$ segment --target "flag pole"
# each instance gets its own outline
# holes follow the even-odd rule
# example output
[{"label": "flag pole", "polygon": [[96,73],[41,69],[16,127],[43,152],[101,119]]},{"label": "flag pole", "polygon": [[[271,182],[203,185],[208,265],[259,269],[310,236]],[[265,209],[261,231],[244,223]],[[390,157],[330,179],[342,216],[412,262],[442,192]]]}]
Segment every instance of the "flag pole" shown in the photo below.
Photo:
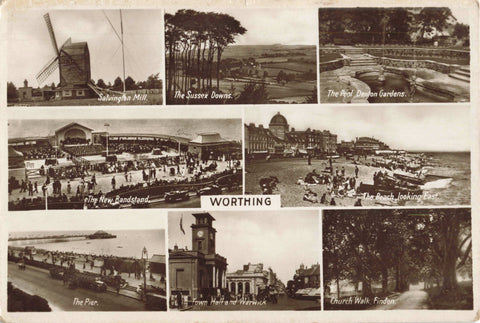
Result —
[{"label": "flag pole", "polygon": [[124,40],[123,35],[124,37],[123,28],[123,22],[121,8],[120,11],[120,15],[121,33],[122,53],[123,71],[123,90],[124,94],[126,92],[125,79],[125,66],[124,49]]}]

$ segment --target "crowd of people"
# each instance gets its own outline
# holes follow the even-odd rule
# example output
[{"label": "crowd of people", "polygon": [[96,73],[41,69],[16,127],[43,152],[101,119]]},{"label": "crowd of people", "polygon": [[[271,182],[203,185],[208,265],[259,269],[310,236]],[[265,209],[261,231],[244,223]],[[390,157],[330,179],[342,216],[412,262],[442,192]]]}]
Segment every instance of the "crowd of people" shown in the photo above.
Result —
[{"label": "crowd of people", "polygon": [[102,154],[105,149],[102,145],[77,145],[75,146],[65,146],[64,145],[63,150],[67,152],[72,156],[78,157],[87,156],[98,155]]},{"label": "crowd of people", "polygon": [[155,145],[157,144],[148,144],[122,143],[109,143],[108,147],[110,152],[111,151],[117,154],[128,153],[136,154],[141,153],[147,153],[151,152],[154,148],[161,148],[161,144]]},{"label": "crowd of people", "polygon": [[[357,194],[357,180],[359,173],[359,169],[356,164],[352,176],[347,176],[344,166],[340,170],[337,166],[334,172],[331,159],[329,159],[329,165],[322,174],[318,174],[315,169],[307,174],[303,179],[299,178],[297,182],[298,185],[304,185],[305,189],[303,200],[313,203],[317,203],[329,205],[336,205],[335,197],[355,197]],[[326,191],[319,199],[317,194],[311,190],[310,185],[326,185]],[[356,204],[361,203],[358,199]]]},{"label": "crowd of people", "polygon": [[25,160],[37,160],[55,158],[60,158],[65,157],[65,153],[55,148],[50,145],[42,145],[44,146],[36,145],[29,145],[27,146],[15,146],[15,150],[23,154]]},{"label": "crowd of people", "polygon": [[[40,174],[45,176],[45,182],[40,184],[36,181],[32,181],[28,179],[22,179],[20,186],[20,193],[29,193],[9,202],[9,209],[14,210],[30,209],[44,204],[43,199],[47,198],[47,203],[75,203],[69,208],[119,208],[118,203],[111,202],[116,196],[129,191],[144,188],[155,189],[152,194],[161,197],[169,189],[173,189],[175,185],[188,184],[200,184],[214,180],[216,177],[235,173],[241,162],[237,160],[227,160],[226,170],[222,172],[217,171],[217,161],[205,162],[191,155],[186,155],[181,160],[179,156],[146,160],[120,161],[96,164],[85,163],[66,167],[44,167],[40,168]],[[107,188],[103,178],[103,185],[99,186],[97,176],[99,171],[102,175],[113,174],[110,179],[111,189]],[[9,194],[13,193],[13,185],[9,185]],[[141,179],[137,178],[140,170]],[[51,183],[52,191],[48,190]]]}]

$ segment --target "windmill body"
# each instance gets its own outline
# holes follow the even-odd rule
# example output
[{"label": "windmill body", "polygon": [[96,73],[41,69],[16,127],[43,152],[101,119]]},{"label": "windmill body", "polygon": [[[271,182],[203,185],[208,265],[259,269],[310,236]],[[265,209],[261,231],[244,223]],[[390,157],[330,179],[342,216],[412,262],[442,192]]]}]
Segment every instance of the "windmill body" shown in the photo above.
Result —
[{"label": "windmill body", "polygon": [[42,84],[58,67],[59,73],[59,86],[55,90],[55,99],[64,99],[87,98],[97,96],[94,86],[90,81],[91,77],[90,56],[87,42],[82,42],[72,43],[70,38],[58,49],[52,24],[48,12],[44,16],[55,53],[56,54],[37,75],[37,81]]}]

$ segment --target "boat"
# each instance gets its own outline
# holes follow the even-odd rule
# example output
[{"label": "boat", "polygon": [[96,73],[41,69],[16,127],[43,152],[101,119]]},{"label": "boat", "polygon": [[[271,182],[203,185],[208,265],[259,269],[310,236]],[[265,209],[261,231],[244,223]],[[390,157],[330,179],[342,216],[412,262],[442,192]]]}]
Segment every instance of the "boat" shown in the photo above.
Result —
[{"label": "boat", "polygon": [[421,177],[416,177],[403,174],[395,173],[394,172],[394,177],[407,182],[418,185],[423,185],[427,183],[428,182],[436,181],[438,180],[451,178],[452,177],[438,175],[430,174],[426,174]]},{"label": "boat", "polygon": [[438,180],[443,179],[447,179],[452,177],[438,175],[432,174],[427,174],[423,177],[425,178],[425,182],[429,182]]},{"label": "boat", "polygon": [[426,181],[424,179],[412,176],[404,175],[405,174],[394,173],[393,176],[399,179],[407,182],[410,183],[418,185],[424,185]]}]

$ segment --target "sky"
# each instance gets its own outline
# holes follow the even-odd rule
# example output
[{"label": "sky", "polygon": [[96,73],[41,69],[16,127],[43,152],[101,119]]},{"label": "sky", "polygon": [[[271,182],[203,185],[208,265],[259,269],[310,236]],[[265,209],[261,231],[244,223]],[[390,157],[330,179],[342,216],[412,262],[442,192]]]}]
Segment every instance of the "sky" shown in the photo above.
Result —
[{"label": "sky", "polygon": [[470,115],[469,107],[464,105],[408,106],[393,106],[373,105],[363,107],[349,106],[324,106],[314,109],[310,106],[298,107],[293,110],[288,107],[278,107],[246,108],[245,117],[245,123],[263,124],[267,128],[272,117],[278,112],[285,116],[289,125],[297,130],[305,130],[309,128],[319,130],[329,130],[333,133],[338,135],[338,143],[342,140],[350,141],[362,136],[372,137],[383,141],[393,149],[400,149],[414,151],[470,151],[470,123],[472,119]]},{"label": "sky", "polygon": [[[273,44],[294,45],[315,45],[318,41],[317,37],[318,21],[317,11],[311,8],[307,9],[294,9],[290,8],[286,9],[275,9],[253,8],[248,10],[228,8],[220,10],[209,10],[209,11],[225,13],[230,15],[237,19],[247,31],[244,35],[240,35],[235,38],[236,41],[234,45],[269,45]],[[167,12],[173,14],[176,10],[167,10]]]},{"label": "sky", "polygon": [[[282,210],[280,211],[243,211],[209,212],[216,219],[212,226],[217,230],[216,237],[216,253],[227,258],[227,273],[243,269],[243,265],[250,263],[263,263],[266,271],[270,266],[285,285],[292,278],[302,262],[307,267],[320,262],[320,216],[318,211],[312,210]],[[192,233],[191,226],[195,219],[191,214],[200,212],[177,211],[169,213],[168,226],[168,245],[170,250],[177,244],[179,248],[192,248]],[[180,219],[183,213],[183,227],[185,231],[185,236],[180,230]]]},{"label": "sky", "polygon": [[60,212],[38,213],[34,216],[19,216],[12,217],[8,228],[10,233],[31,232],[33,227],[37,232],[48,231],[69,231],[112,230],[145,230],[150,229],[154,230],[159,229],[165,230],[166,224],[163,217],[159,216],[158,212],[143,213],[141,214],[129,212],[122,215],[122,221],[118,221],[119,217],[118,212],[105,212],[100,216],[97,214],[90,214],[75,212],[67,214]]},{"label": "sky", "polygon": [[53,135],[56,130],[72,122],[77,122],[96,131],[104,131],[107,129],[104,125],[109,123],[108,131],[111,133],[133,133],[158,134],[178,136],[193,139],[200,133],[211,132],[218,132],[223,139],[240,141],[242,138],[242,126],[241,119],[132,119],[128,120],[116,119],[107,120],[107,119],[62,119],[58,120],[9,120],[8,134],[9,138]]},{"label": "sky", "polygon": [[453,15],[457,20],[457,22],[470,25],[470,16],[472,12],[473,11],[469,8],[459,7],[452,7],[450,8],[451,10]]},{"label": "sky", "polygon": [[[73,42],[87,42],[89,47],[91,64],[91,76],[96,82],[101,77],[106,83],[111,82],[118,76],[122,77],[122,51],[120,42],[105,16],[108,16],[116,30],[120,35],[120,14],[118,10],[55,10],[49,11],[57,43],[59,49],[70,36]],[[23,85],[23,80],[27,78],[30,86],[38,86],[35,75],[56,55],[51,41],[43,15],[48,11],[32,10],[11,11],[8,20],[8,66],[7,79],[18,87]],[[122,10],[125,48],[126,77],[130,75],[135,81],[146,80],[149,75],[158,73],[163,70],[163,56],[162,43],[163,35],[161,10]],[[57,69],[42,85],[59,82],[59,73]]]}]

